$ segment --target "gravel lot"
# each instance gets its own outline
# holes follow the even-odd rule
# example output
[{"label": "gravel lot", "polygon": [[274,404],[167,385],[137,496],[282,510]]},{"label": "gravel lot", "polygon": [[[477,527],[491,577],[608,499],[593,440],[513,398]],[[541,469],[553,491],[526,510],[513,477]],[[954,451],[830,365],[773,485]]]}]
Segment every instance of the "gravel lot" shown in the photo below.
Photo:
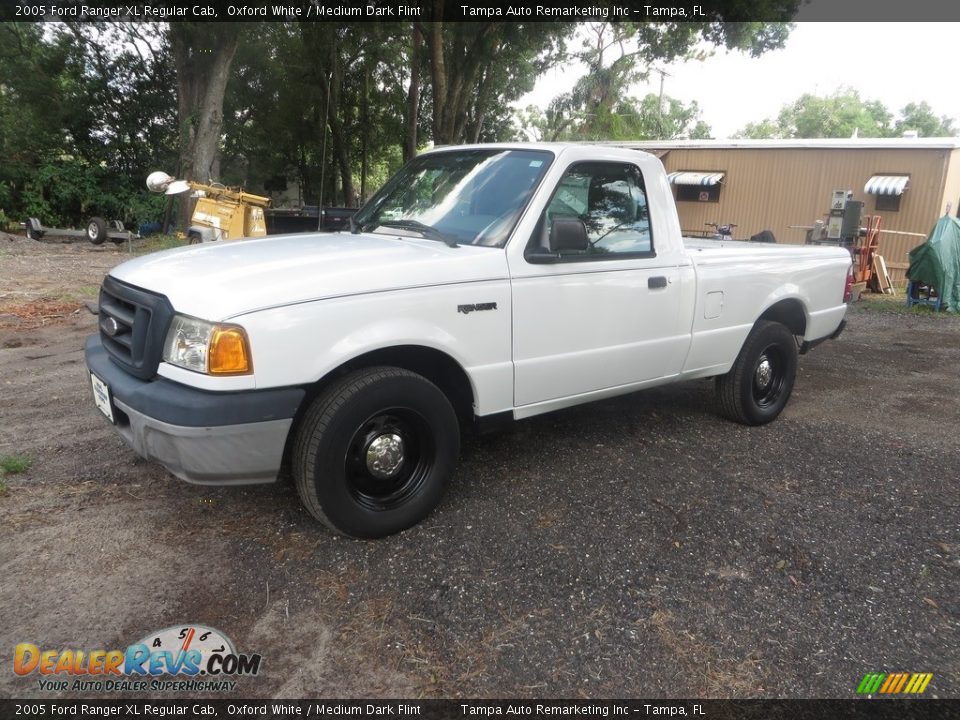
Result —
[{"label": "gravel lot", "polygon": [[[20,453],[34,460],[29,471],[4,478],[9,488],[0,499],[0,648],[9,659],[15,643],[34,642],[46,648],[122,648],[153,630],[190,621],[216,627],[232,638],[240,651],[264,655],[261,676],[242,680],[237,694],[248,697],[448,696],[501,697],[851,697],[865,672],[933,672],[927,696],[960,698],[960,319],[852,308],[847,333],[803,358],[794,396],[781,419],[764,428],[745,428],[717,418],[708,380],[668,387],[524,421],[499,434],[466,438],[458,473],[438,511],[419,527],[383,541],[363,542],[333,536],[304,513],[290,484],[223,490],[186,485],[130,452],[93,406],[80,348],[96,319],[80,308],[108,268],[127,257],[125,249],[0,238],[0,454]],[[0,671],[0,696],[43,697],[35,678],[20,678]]]}]

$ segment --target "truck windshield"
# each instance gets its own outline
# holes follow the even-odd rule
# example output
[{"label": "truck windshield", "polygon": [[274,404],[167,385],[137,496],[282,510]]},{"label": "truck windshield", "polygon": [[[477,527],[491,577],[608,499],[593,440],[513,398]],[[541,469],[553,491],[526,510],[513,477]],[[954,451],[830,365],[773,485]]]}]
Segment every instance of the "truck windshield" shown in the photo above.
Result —
[{"label": "truck windshield", "polygon": [[496,148],[481,148],[432,153],[415,158],[397,173],[354,217],[353,227],[355,232],[399,233],[439,240],[451,244],[468,244],[497,247],[504,245],[520,215],[553,159],[550,152]]}]

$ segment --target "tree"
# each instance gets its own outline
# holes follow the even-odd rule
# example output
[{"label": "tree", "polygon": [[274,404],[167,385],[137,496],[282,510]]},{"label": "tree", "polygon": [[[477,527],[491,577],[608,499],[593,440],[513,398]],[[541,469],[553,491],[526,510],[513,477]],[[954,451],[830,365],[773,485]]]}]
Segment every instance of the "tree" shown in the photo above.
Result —
[{"label": "tree", "polygon": [[776,122],[768,118],[755,123],[749,123],[733,135],[734,138],[747,139],[772,139],[781,137],[780,132],[780,128]]},{"label": "tree", "polygon": [[520,123],[527,136],[537,140],[558,141],[640,140],[653,139],[705,139],[711,137],[711,129],[700,117],[699,105],[694,101],[688,104],[674,98],[651,93],[640,99],[625,97],[617,101],[609,111],[600,104],[593,113],[564,115],[562,122],[558,122],[559,113],[546,114],[531,105],[521,116]]},{"label": "tree", "polygon": [[936,116],[929,104],[925,102],[915,103],[911,102],[901,110],[900,115],[894,126],[894,134],[900,136],[909,131],[916,131],[920,137],[951,137],[958,135],[958,129],[954,124],[954,120],[946,116]]},{"label": "tree", "polygon": [[[180,162],[179,175],[205,184],[219,177],[218,163],[221,133],[223,122],[223,103],[232,64],[244,27],[242,23],[173,22],[168,25],[168,37],[176,74]],[[180,225],[186,227],[194,203],[184,201],[180,208]]]},{"label": "tree", "polygon": [[176,128],[169,56],[158,34],[143,36],[138,44],[128,42],[127,25],[94,22],[78,24],[0,24],[0,155],[0,208],[13,217],[36,216],[49,225],[81,223],[94,213],[131,224],[158,219],[160,203],[146,192],[143,182],[149,171],[165,165],[170,159]]},{"label": "tree", "polygon": [[863,100],[857,91],[851,88],[842,88],[829,96],[806,94],[783,107],[775,121],[768,118],[756,123],[749,123],[733,136],[740,138],[840,138],[863,137],[899,137],[909,130],[917,131],[921,137],[950,136],[958,133],[953,120],[945,116],[937,117],[926,102],[908,104],[901,110],[899,118],[894,121],[892,113],[878,100]]},{"label": "tree", "polygon": [[779,131],[782,137],[820,138],[849,138],[854,136],[865,137],[883,137],[890,134],[891,113],[878,101],[864,101],[856,90],[844,88],[831,95],[823,97],[805,94],[792,104],[782,108],[778,118]]},{"label": "tree", "polygon": [[[432,102],[432,133],[435,144],[452,144],[475,141],[482,136],[489,113],[496,108],[508,105],[533,88],[536,77],[558,57],[557,52],[570,28],[570,23],[472,22],[444,22],[438,20],[421,26],[427,49]],[[433,0],[434,17],[443,16],[443,0]]]}]

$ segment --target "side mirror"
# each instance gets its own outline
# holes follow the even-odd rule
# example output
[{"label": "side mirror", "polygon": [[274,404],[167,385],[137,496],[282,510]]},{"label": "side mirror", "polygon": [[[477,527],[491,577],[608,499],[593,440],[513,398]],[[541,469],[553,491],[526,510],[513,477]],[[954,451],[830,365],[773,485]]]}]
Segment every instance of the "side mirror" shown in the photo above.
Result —
[{"label": "side mirror", "polygon": [[582,220],[578,218],[560,217],[553,220],[550,231],[549,240],[549,247],[552,252],[561,252],[565,250],[583,251],[589,249],[589,243],[585,226]]}]

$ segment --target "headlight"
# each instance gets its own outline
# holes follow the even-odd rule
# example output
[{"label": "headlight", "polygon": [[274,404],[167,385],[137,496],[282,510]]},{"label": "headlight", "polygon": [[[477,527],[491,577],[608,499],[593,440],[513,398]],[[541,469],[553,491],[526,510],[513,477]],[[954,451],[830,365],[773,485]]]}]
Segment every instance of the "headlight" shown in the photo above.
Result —
[{"label": "headlight", "polygon": [[252,370],[249,344],[245,331],[240,326],[212,323],[182,315],[176,315],[171,324],[165,340],[163,358],[168,363],[197,372],[214,375],[226,375],[249,374]]}]

